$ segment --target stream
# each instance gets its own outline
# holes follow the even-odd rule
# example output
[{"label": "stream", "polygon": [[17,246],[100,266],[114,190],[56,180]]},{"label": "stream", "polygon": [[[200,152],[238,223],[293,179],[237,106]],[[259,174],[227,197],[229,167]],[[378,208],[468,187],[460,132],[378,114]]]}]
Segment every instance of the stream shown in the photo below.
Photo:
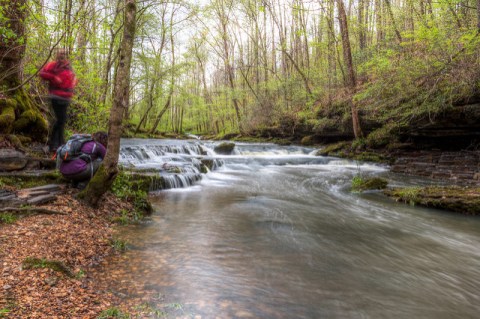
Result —
[{"label": "stream", "polygon": [[[213,149],[219,142],[192,140],[187,141],[126,139],[122,141],[120,162],[124,165],[147,170],[156,170],[169,181],[167,189],[153,189],[150,196],[155,211],[146,223],[122,227],[121,238],[129,242],[130,250],[102,265],[103,271],[116,274],[108,285],[124,298],[142,298],[153,310],[151,318],[458,318],[478,318],[480,313],[480,219],[468,216],[396,203],[379,192],[350,193],[350,182],[355,175],[387,177],[390,186],[423,185],[429,181],[395,175],[384,166],[329,157],[314,156],[315,149],[303,147],[268,144],[237,143],[232,155],[217,155]],[[213,169],[205,174],[200,173],[201,159],[213,160]]]}]

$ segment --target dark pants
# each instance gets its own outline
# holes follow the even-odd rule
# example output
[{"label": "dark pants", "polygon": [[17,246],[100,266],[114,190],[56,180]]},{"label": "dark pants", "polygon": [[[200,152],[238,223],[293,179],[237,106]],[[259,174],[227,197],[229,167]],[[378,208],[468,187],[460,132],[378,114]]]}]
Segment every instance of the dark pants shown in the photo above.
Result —
[{"label": "dark pants", "polygon": [[99,168],[102,161],[101,159],[97,159],[93,161],[89,163],[88,162],[87,169],[79,173],[72,175],[64,175],[65,178],[70,180],[74,182],[85,182],[90,180],[98,169]]},{"label": "dark pants", "polygon": [[61,145],[65,144],[64,132],[65,126],[67,119],[67,109],[70,103],[70,101],[66,99],[52,97],[51,100],[52,107],[55,114],[56,120],[52,128],[52,131],[50,136],[49,143],[50,150],[55,150]]}]

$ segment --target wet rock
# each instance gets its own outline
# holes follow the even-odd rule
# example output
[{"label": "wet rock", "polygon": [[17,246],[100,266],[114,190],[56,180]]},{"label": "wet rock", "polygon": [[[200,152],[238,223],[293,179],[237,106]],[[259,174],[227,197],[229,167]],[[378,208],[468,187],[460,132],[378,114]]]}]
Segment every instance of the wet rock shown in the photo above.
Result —
[{"label": "wet rock", "polygon": [[11,171],[20,170],[24,168],[27,164],[28,160],[25,154],[21,152],[14,149],[0,149],[0,171]]},{"label": "wet rock", "polygon": [[235,146],[235,143],[227,142],[225,142],[218,145],[214,148],[214,151],[218,154],[224,155],[228,155],[232,154],[233,150]]},{"label": "wet rock", "polygon": [[202,173],[207,173],[207,169],[203,169],[203,167],[208,168],[208,170],[212,170],[214,165],[214,161],[211,159],[201,159],[202,167]]}]

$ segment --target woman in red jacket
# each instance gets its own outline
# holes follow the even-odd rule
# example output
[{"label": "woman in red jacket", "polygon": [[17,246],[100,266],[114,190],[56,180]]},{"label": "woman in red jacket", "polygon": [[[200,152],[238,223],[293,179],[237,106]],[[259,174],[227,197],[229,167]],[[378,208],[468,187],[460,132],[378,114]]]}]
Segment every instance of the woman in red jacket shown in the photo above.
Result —
[{"label": "woman in red jacket", "polygon": [[41,70],[39,74],[41,78],[49,82],[49,96],[56,118],[49,140],[49,147],[50,151],[55,151],[59,146],[64,144],[64,129],[67,118],[67,110],[74,92],[73,91],[77,83],[77,80],[70,64],[67,58],[66,50],[62,49],[58,49],[56,56],[56,60],[49,63]]}]

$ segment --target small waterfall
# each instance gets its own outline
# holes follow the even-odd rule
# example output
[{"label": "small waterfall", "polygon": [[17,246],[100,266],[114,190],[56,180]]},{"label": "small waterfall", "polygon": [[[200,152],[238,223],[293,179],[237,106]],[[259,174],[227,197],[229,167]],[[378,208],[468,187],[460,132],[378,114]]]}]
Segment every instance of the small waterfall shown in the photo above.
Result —
[{"label": "small waterfall", "polygon": [[216,170],[223,166],[234,170],[242,167],[246,167],[251,170],[256,170],[266,166],[303,165],[329,165],[333,158],[317,156],[313,156],[314,149],[297,146],[279,146],[274,144],[258,143],[236,143],[234,148],[230,155],[218,154],[213,150],[222,142],[195,140],[154,140],[128,139],[122,141],[120,152],[120,163],[127,167],[133,167],[135,171],[152,176],[151,191],[175,188],[182,188],[191,186],[202,179],[203,175]]},{"label": "small waterfall", "polygon": [[122,141],[122,145],[120,151],[120,163],[126,167],[133,167],[137,173],[141,173],[152,177],[152,183],[150,189],[152,191],[174,188],[182,188],[191,186],[196,182],[202,179],[202,175],[223,165],[223,160],[218,158],[214,158],[214,151],[196,141],[153,140],[132,140]]}]

